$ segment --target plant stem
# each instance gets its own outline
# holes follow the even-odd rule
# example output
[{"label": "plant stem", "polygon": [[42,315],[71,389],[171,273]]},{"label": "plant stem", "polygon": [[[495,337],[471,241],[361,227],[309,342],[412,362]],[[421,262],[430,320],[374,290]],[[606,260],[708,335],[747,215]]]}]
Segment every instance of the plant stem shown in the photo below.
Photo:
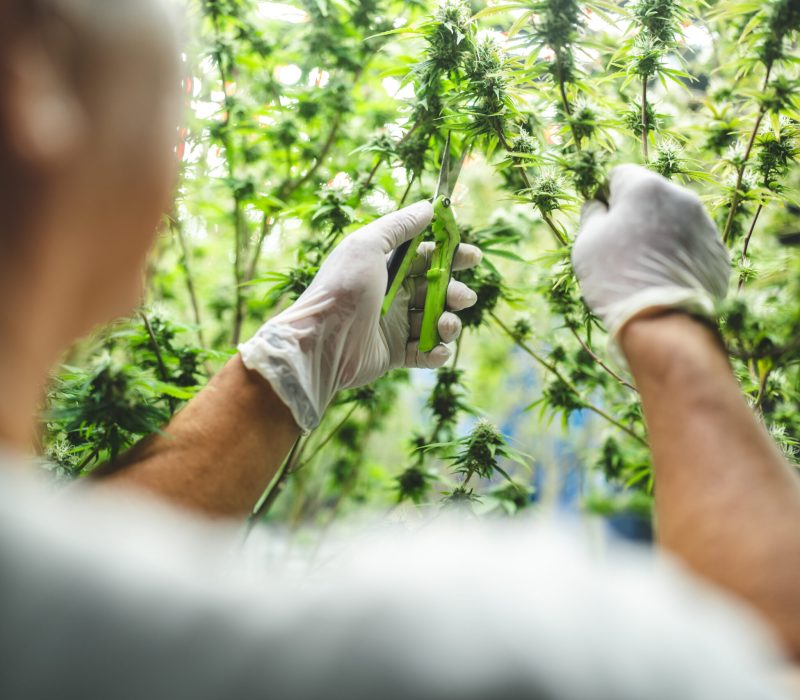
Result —
[{"label": "plant stem", "polygon": [[265,491],[253,512],[248,518],[244,538],[246,540],[257,522],[268,513],[275,501],[282,491],[285,485],[287,478],[291,472],[291,468],[298,454],[301,450],[306,441],[301,435],[295,443]]},{"label": "plant stem", "polygon": [[[341,125],[341,114],[337,113],[332,122],[327,135],[318,155],[313,164],[301,177],[294,181],[286,180],[281,186],[278,191],[278,198],[282,200],[287,198],[311,179],[312,179],[327,157],[335,142]],[[357,78],[357,76],[354,80],[354,85]]]},{"label": "plant stem", "polygon": [[200,308],[189,260],[189,247],[186,241],[182,224],[176,219],[170,216],[170,227],[179,243],[181,254],[181,264],[185,276],[187,289],[193,314],[195,324],[197,327],[197,334],[200,345],[204,350],[206,347],[204,336]]},{"label": "plant stem", "polygon": [[326,436],[314,449],[312,453],[292,471],[298,471],[303,468],[305,468],[336,435],[350,419],[359,406],[356,402],[341,420]]},{"label": "plant stem", "polygon": [[242,232],[243,218],[241,214],[241,203],[235,185],[235,150],[229,131],[231,120],[231,111],[230,96],[228,92],[228,77],[224,63],[224,56],[219,44],[220,31],[216,18],[214,18],[214,26],[218,42],[216,54],[216,61],[224,99],[225,117],[220,129],[220,133],[225,151],[225,156],[229,182],[234,187],[233,196],[234,254],[233,273],[234,281],[234,317],[230,343],[234,346],[238,345],[243,319],[242,268],[242,248],[245,244],[246,238]]},{"label": "plant stem", "polygon": [[[580,140],[577,136],[575,128],[571,118],[573,113],[567,96],[565,83],[560,67],[559,70],[558,84],[561,101],[573,138],[576,150],[581,152],[581,145]],[[556,62],[561,66],[561,59],[560,48],[556,52]]]},{"label": "plant stem", "polygon": [[639,393],[635,386],[630,383],[617,373],[592,350],[587,343],[574,328],[570,327],[570,331],[584,350],[592,359],[596,363],[621,385],[637,393]]},{"label": "plant stem", "polygon": [[528,346],[525,342],[521,340],[497,317],[495,313],[491,311],[490,316],[495,322],[513,342],[544,368],[550,372],[572,393],[578,398],[582,406],[598,415],[642,444],[647,446],[647,441],[632,429],[618,421],[602,409],[586,401],[576,386],[565,377],[554,364],[548,361]]},{"label": "plant stem", "polygon": [[[557,227],[551,218],[548,213],[541,213],[543,219],[553,234],[557,242],[562,246],[566,246],[568,242],[565,235],[562,230]],[[527,181],[527,174],[526,179]]]},{"label": "plant stem", "polygon": [[247,270],[245,282],[250,282],[255,276],[257,265],[260,257],[264,242],[271,230],[275,220],[271,215],[271,211],[265,211],[261,226],[258,240],[255,247],[249,264]]},{"label": "plant stem", "polygon": [[[751,132],[741,165],[737,170],[736,182],[732,199],[725,226],[724,225],[722,236],[723,242],[728,243],[730,236],[736,212],[741,202],[740,188],[742,183],[745,170],[762,122],[766,112],[766,108],[762,105],[759,109],[756,121]],[[762,93],[767,90],[771,73],[771,66],[768,66],[766,72]]]},{"label": "plant stem", "polygon": [[[562,246],[567,245],[567,236],[558,228],[550,217],[548,213],[540,211],[542,218],[552,233],[557,243]],[[528,192],[532,191],[532,184],[528,175],[524,167],[519,167],[518,170]],[[501,144],[506,151],[510,153],[512,150],[510,145],[505,137],[503,133],[498,133],[498,137]]]},{"label": "plant stem", "polygon": [[416,177],[415,175],[412,175],[405,190],[399,203],[399,206],[403,206],[408,196],[415,181]]},{"label": "plant stem", "polygon": [[75,469],[75,473],[79,475],[83,472],[86,467],[97,457],[100,451],[100,446],[96,447],[79,463]]},{"label": "plant stem", "polygon": [[763,373],[759,382],[759,386],[758,393],[756,398],[754,407],[760,412],[762,411],[762,405],[765,397],[767,380],[770,374],[771,370],[767,369]]},{"label": "plant stem", "polygon": [[[379,156],[369,174],[366,180],[361,187],[366,191],[372,183],[377,172],[382,164],[386,162],[386,158]],[[404,134],[397,144],[397,146],[403,145],[413,134],[418,129],[422,122],[421,118],[418,118]]]},{"label": "plant stem", "polygon": [[371,185],[374,178],[381,165],[384,162],[384,158],[378,157],[373,167],[370,171],[367,178],[362,186],[364,191],[367,191]]},{"label": "plant stem", "polygon": [[241,208],[238,196],[234,195],[234,229],[235,233],[234,278],[235,287],[234,320],[231,338],[231,345],[235,347],[239,344],[244,316],[244,297],[242,289],[242,284],[244,281],[242,277],[242,264],[243,252],[242,248],[245,237],[242,230],[242,223]]},{"label": "plant stem", "polygon": [[[750,241],[764,206],[763,204],[759,204],[752,222],[744,241],[741,257],[741,263],[742,267],[746,263],[748,250]],[[738,287],[738,292],[743,289],[745,282],[744,276],[740,276]]]},{"label": "plant stem", "polygon": [[647,96],[647,78],[645,75],[642,79],[642,96],[641,100],[642,120],[642,145],[643,159],[645,164],[649,161],[648,144],[649,120],[647,108],[648,107]]},{"label": "plant stem", "polygon": [[[163,382],[169,383],[170,379],[159,345],[151,324],[146,314],[141,310],[139,314],[143,322],[149,337],[152,348],[156,357],[159,374]],[[169,407],[170,415],[173,415],[176,407],[174,398],[170,396],[166,396]]]}]

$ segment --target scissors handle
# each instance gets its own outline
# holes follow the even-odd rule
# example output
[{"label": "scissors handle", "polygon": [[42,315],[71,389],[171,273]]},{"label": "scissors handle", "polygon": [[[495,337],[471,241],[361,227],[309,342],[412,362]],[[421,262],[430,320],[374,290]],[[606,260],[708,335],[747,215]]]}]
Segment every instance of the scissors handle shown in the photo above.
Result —
[{"label": "scissors handle", "polygon": [[426,274],[428,283],[424,306],[419,343],[419,352],[431,352],[441,341],[438,328],[439,320],[445,311],[447,292],[451,277],[454,258],[461,239],[460,233],[447,197],[439,197],[434,205],[434,220],[433,229],[435,244],[431,257],[431,264]]},{"label": "scissors handle", "polygon": [[387,270],[388,276],[386,293],[388,295],[392,287],[400,269],[407,252],[411,244],[411,241],[406,241],[393,251],[387,264]]},{"label": "scissors handle", "polygon": [[388,312],[409,272],[415,255],[422,240],[422,233],[415,238],[400,245],[391,255],[387,264],[388,281],[386,294],[383,303],[381,312],[383,316]]}]

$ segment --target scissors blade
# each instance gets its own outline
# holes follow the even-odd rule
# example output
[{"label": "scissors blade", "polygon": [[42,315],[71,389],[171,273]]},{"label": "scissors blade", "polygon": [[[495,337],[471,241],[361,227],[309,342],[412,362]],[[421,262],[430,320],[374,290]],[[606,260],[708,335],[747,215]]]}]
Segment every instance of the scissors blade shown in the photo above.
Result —
[{"label": "scissors blade", "polygon": [[462,152],[458,160],[455,164],[451,163],[451,144],[450,131],[448,133],[443,151],[439,177],[433,200],[434,201],[441,196],[451,198],[459,177],[462,168],[470,149],[465,147]]},{"label": "scissors blade", "polygon": [[470,149],[464,148],[459,159],[453,168],[449,170],[447,178],[448,188],[446,192],[442,192],[441,194],[445,194],[448,198],[451,198],[459,177],[461,170]]},{"label": "scissors blade", "polygon": [[450,131],[448,133],[442,155],[439,177],[433,199],[434,203],[441,195],[449,196],[448,187],[450,160],[450,152],[451,148]]}]

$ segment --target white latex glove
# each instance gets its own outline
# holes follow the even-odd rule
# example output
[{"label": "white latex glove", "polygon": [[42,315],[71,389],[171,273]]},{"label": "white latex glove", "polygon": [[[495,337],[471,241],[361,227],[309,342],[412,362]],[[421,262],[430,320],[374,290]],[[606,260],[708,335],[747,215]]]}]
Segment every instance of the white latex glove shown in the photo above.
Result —
[{"label": "white latex glove", "polygon": [[[410,367],[437,368],[449,359],[452,351],[443,343],[425,354],[418,352],[418,341],[427,282],[424,276],[433,243],[423,243],[409,276],[387,314],[381,317],[381,308],[387,285],[387,256],[401,244],[417,236],[429,225],[433,215],[432,203],[423,201],[381,218],[348,236],[327,258],[309,287],[293,305],[269,321],[248,341],[238,347],[245,366],[261,374],[290,409],[299,426],[307,431],[317,426],[327,406],[339,390],[368,384],[392,369],[403,366]],[[451,280],[447,295],[447,311],[441,316],[438,326],[442,342],[449,343],[458,338],[462,327],[459,319],[453,312],[473,306],[478,296],[461,282]],[[466,269],[479,263],[482,254],[473,245],[461,245],[455,257],[454,270]]]},{"label": "white latex glove", "polygon": [[616,351],[616,338],[623,326],[635,317],[667,309],[679,309],[712,317],[716,300],[723,299],[727,291],[730,272],[729,256],[716,227],[695,194],[640,166],[624,164],[611,171],[609,202],[592,201],[584,205],[580,230],[572,251],[573,266],[586,303],[604,322],[611,338],[611,349]]}]

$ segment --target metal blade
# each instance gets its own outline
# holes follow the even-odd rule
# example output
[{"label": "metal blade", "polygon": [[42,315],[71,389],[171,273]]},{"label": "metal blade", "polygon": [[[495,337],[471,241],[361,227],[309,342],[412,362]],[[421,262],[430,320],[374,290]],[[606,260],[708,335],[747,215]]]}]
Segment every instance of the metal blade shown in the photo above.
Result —
[{"label": "metal blade", "polygon": [[468,148],[465,147],[458,161],[453,169],[449,170],[447,179],[448,185],[448,191],[445,193],[448,198],[452,198],[453,191],[457,183],[462,167],[469,152]]},{"label": "metal blade", "polygon": [[450,133],[448,133],[442,155],[439,177],[433,199],[434,203],[441,194],[449,197],[450,192],[448,187],[450,160]]}]

